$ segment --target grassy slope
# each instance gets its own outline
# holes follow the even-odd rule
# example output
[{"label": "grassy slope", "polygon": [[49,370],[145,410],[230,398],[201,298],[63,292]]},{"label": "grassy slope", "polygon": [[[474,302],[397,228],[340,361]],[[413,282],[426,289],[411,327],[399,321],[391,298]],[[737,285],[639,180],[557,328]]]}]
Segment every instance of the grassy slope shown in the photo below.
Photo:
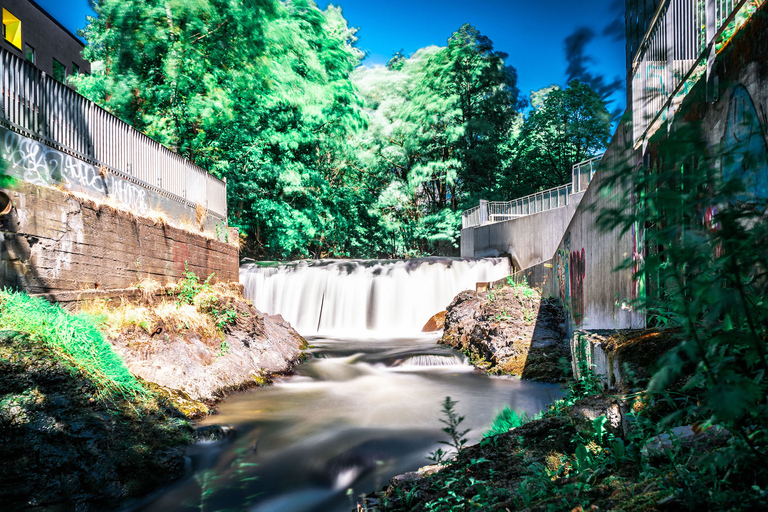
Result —
[{"label": "grassy slope", "polygon": [[183,469],[183,449],[191,441],[191,428],[183,416],[168,403],[154,396],[128,372],[125,366],[87,317],[72,315],[41,300],[5,291],[0,293],[0,502],[5,510],[100,510],[116,506],[128,498],[142,495],[180,474]]}]

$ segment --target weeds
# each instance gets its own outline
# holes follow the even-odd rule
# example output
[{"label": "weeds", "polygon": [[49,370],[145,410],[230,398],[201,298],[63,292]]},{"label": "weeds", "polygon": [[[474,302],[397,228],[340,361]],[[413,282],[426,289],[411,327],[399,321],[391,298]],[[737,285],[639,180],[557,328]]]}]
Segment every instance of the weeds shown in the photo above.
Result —
[{"label": "weeds", "polygon": [[507,284],[517,292],[524,296],[524,297],[531,298],[535,297],[537,293],[534,289],[529,286],[525,277],[524,276],[520,282],[516,282],[513,276],[507,276]]},{"label": "weeds", "polygon": [[[458,415],[454,408],[458,402],[453,400],[447,395],[442,404],[442,412],[444,417],[439,420],[446,426],[441,429],[449,436],[450,440],[446,441],[441,440],[439,443],[444,444],[452,448],[457,456],[468,441],[464,436],[468,433],[470,429],[460,431],[460,426],[466,417]],[[437,464],[442,464],[450,453],[439,448],[435,451],[430,453],[428,459]]]},{"label": "weeds", "polygon": [[72,315],[57,305],[53,305],[42,299],[31,297],[25,294],[5,290],[0,293],[0,329],[6,329],[30,334],[32,340],[42,343],[56,350],[84,371],[87,375],[99,388],[104,396],[119,395],[125,398],[148,397],[148,392],[128,370],[121,358],[117,355],[98,329],[96,321],[87,315]]},{"label": "weeds", "polygon": [[513,428],[517,428],[532,420],[528,415],[524,413],[520,414],[506,406],[503,410],[498,413],[492,422],[489,430],[483,433],[483,438],[486,438],[506,432]]}]

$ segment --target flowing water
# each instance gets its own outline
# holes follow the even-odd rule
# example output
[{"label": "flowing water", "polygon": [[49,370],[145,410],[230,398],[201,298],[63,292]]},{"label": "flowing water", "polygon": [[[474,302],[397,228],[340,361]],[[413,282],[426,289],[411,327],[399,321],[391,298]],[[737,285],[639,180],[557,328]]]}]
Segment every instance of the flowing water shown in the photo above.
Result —
[{"label": "flowing water", "polygon": [[191,476],[166,490],[142,510],[155,511],[182,510],[248,510],[260,512],[328,512],[350,510],[355,496],[382,487],[394,475],[428,464],[427,456],[447,437],[441,430],[441,403],[447,395],[458,402],[456,410],[466,418],[462,425],[471,441],[477,441],[497,411],[507,406],[533,415],[562,393],[558,386],[485,376],[474,370],[460,353],[437,344],[439,334],[420,334],[421,327],[431,315],[445,308],[455,294],[477,282],[502,278],[508,270],[503,259],[479,262],[431,259],[406,262],[312,262],[269,267],[246,265],[241,270],[241,280],[257,308],[270,314],[279,312],[310,340],[312,358],[298,367],[294,375],[277,380],[274,385],[234,395],[221,404],[218,414],[201,423],[233,425],[237,434],[227,440],[196,445],[191,452]]}]

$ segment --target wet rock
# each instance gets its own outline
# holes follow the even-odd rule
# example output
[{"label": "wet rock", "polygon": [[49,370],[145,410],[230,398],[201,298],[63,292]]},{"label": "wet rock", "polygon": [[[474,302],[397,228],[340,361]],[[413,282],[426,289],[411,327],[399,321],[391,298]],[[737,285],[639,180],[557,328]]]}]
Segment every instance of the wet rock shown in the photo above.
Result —
[{"label": "wet rock", "polygon": [[214,442],[223,440],[234,436],[235,431],[233,427],[224,425],[207,425],[209,426],[197,427],[192,435],[196,442]]},{"label": "wet rock", "polygon": [[440,465],[429,465],[418,469],[417,471],[408,472],[400,475],[397,475],[390,480],[391,485],[398,486],[419,480],[436,473],[444,467]]},{"label": "wet rock", "polygon": [[446,315],[446,311],[442,311],[430,318],[423,328],[421,332],[434,332],[443,329],[444,327]]}]

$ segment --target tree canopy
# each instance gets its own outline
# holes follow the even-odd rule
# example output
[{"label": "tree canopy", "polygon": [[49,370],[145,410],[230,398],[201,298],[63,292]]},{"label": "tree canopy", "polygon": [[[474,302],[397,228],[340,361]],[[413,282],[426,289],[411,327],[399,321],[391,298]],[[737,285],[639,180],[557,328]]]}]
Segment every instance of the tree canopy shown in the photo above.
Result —
[{"label": "tree canopy", "polygon": [[[455,252],[462,210],[481,198],[494,199],[510,195],[511,174],[524,173],[528,188],[557,181],[561,167],[600,148],[608,134],[585,136],[581,131],[598,130],[590,116],[602,116],[586,85],[572,84],[564,91],[552,91],[524,122],[516,72],[478,29],[466,23],[447,39],[446,47],[425,47],[408,56],[398,51],[386,66],[360,67],[363,53],[355,47],[356,37],[337,6],[321,10],[310,0],[100,0],[84,34],[87,40],[86,55],[93,63],[93,75],[72,78],[79,91],[145,133],[215,174],[228,179],[229,222],[240,228],[246,241],[243,253],[262,258],[406,256]],[[543,158],[547,145],[559,147],[563,156],[549,169]]]}]

